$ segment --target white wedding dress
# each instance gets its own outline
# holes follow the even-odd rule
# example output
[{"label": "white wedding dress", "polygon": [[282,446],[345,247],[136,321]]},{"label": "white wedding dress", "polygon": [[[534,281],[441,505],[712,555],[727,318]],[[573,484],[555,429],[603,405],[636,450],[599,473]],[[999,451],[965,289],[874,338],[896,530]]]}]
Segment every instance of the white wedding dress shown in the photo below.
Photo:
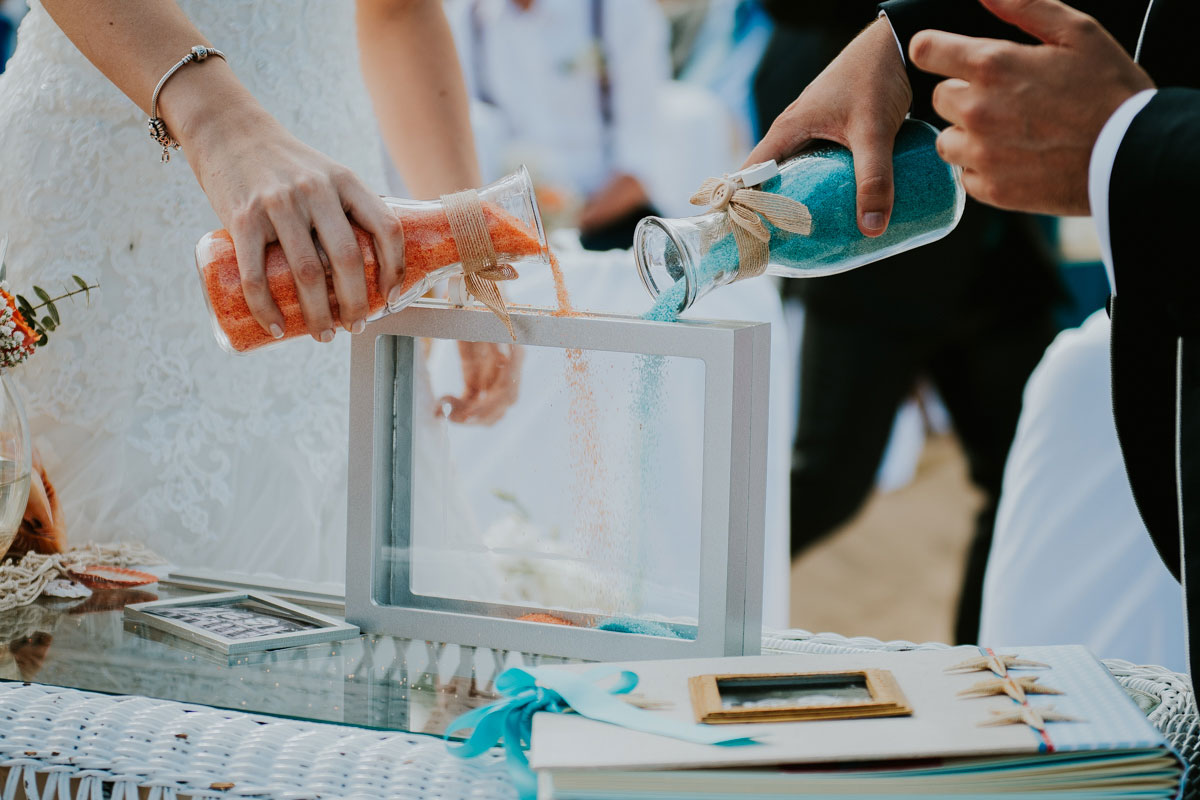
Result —
[{"label": "white wedding dress", "polygon": [[[327,581],[343,580],[347,449],[348,335],[325,347],[306,340],[245,357],[227,356],[214,342],[191,256],[196,239],[219,224],[181,152],[165,166],[147,132],[144,114],[77,51],[36,0],[19,29],[17,49],[0,81],[0,232],[11,235],[8,280],[22,292],[35,283],[53,292],[76,274],[101,285],[90,304],[61,302],[62,324],[45,349],[16,371],[38,448],[62,498],[71,542],[140,540],[177,564]],[[376,127],[358,64],[352,4],[312,0],[182,0],[181,6],[262,104],[299,138],[353,169],[372,189],[383,191],[384,179]]]}]

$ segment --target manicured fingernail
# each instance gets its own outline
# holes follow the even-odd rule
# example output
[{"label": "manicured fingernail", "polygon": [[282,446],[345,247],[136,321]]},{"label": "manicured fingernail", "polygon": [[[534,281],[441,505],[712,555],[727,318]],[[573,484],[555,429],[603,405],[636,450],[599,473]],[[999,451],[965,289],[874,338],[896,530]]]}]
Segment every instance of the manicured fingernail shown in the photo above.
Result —
[{"label": "manicured fingernail", "polygon": [[277,324],[271,324],[269,329],[272,336],[276,339],[280,339],[283,337],[284,333],[283,329]]},{"label": "manicured fingernail", "polygon": [[333,341],[335,333],[332,329],[327,329],[321,333],[319,338],[322,343],[329,343]]},{"label": "manicured fingernail", "polygon": [[351,329],[352,334],[361,334],[365,329],[366,322],[362,320],[358,320],[352,324]]},{"label": "manicured fingernail", "polygon": [[862,221],[863,227],[873,231],[882,229],[885,224],[885,215],[881,212],[868,212],[863,214]]},{"label": "manicured fingernail", "polygon": [[388,306],[394,306],[398,304],[403,293],[401,285],[397,285],[391,289],[388,295]]}]

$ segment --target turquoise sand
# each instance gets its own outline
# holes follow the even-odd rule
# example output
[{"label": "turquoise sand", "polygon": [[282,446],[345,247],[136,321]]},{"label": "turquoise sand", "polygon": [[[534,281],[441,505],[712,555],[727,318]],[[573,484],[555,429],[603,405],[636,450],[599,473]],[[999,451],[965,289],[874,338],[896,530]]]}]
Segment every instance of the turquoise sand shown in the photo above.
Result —
[{"label": "turquoise sand", "polygon": [[695,630],[687,626],[674,627],[666,623],[632,617],[615,617],[597,625],[595,629],[617,632],[656,636],[667,638],[695,640]]},{"label": "turquoise sand", "polygon": [[[887,231],[881,237],[867,238],[857,229],[856,190],[851,152],[838,146],[824,148],[801,157],[801,162],[785,165],[780,175],[761,185],[764,192],[781,193],[806,205],[813,215],[813,229],[810,236],[793,234],[770,225],[770,264],[785,269],[788,277],[816,277],[850,269],[940,237],[954,225],[960,199],[952,168],[939,157],[935,147],[936,131],[923,123],[908,121],[902,127],[894,144],[894,207]],[[730,234],[718,240],[702,258],[697,268],[699,286],[704,287],[738,269],[739,259],[734,237]],[[686,281],[680,280],[661,295],[642,319],[669,322],[677,320],[686,294]]]}]

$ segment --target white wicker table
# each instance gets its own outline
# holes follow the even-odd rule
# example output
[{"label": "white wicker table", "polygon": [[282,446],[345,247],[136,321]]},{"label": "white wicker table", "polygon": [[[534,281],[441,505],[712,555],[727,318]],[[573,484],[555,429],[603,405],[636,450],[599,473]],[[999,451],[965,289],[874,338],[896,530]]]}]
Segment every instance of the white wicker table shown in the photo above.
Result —
[{"label": "white wicker table", "polygon": [[[324,798],[402,798],[416,800],[516,800],[499,753],[465,762],[450,755],[439,737],[264,716],[138,696],[116,696],[36,684],[0,681],[0,773],[5,771],[0,796],[3,800],[72,798],[125,800],[187,797]],[[1187,679],[1162,669],[1109,661],[1107,666],[1190,764],[1197,756],[1200,728]],[[787,631],[764,635],[765,653],[845,652],[943,647]],[[1184,798],[1200,798],[1200,785],[1193,779]]]}]

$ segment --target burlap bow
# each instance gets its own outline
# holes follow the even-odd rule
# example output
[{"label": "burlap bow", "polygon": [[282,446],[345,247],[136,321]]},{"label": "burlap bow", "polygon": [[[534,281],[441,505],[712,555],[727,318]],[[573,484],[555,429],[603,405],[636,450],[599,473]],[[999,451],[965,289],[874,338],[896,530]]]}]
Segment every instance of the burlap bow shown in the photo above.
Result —
[{"label": "burlap bow", "polygon": [[781,229],[801,235],[810,235],[812,227],[812,218],[809,209],[804,204],[787,197],[754,189],[741,188],[735,180],[727,176],[723,178],[708,178],[690,199],[691,204],[710,208],[713,212],[726,213],[739,254],[739,270],[736,280],[759,276],[765,272],[768,262],[770,233],[764,220]]},{"label": "burlap bow", "polygon": [[512,265],[499,263],[487,225],[480,198],[474,189],[447,195],[441,198],[452,235],[455,241],[463,268],[465,289],[503,321],[515,342],[515,333],[503,298],[497,285],[498,281],[517,279],[518,274]]}]

